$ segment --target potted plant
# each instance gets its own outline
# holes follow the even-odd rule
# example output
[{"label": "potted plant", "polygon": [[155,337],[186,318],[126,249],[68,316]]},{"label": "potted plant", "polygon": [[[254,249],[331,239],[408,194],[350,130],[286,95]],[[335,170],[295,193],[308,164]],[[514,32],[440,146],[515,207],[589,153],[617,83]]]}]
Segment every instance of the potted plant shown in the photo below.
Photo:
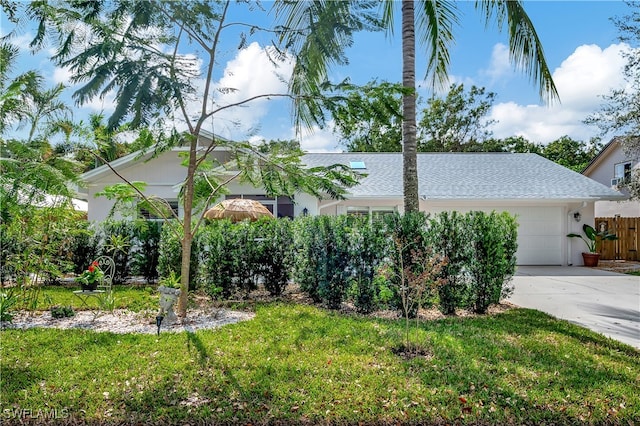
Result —
[{"label": "potted plant", "polygon": [[97,287],[98,284],[104,275],[103,271],[101,270],[97,261],[93,261],[89,266],[80,276],[76,277],[76,282],[80,283],[83,291],[94,291]]},{"label": "potted plant", "polygon": [[588,224],[584,224],[583,227],[584,236],[579,234],[571,233],[566,236],[569,237],[576,237],[582,239],[587,246],[588,252],[582,252],[584,266],[594,267],[598,265],[600,254],[598,251],[598,245],[600,241],[609,240],[616,240],[617,236],[614,234],[607,231],[596,232],[594,228]]}]

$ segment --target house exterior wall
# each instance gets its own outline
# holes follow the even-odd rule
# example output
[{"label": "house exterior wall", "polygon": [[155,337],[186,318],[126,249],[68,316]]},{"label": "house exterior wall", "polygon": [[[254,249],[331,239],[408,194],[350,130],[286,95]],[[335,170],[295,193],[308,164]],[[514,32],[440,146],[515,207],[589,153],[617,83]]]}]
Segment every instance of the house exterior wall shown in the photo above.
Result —
[{"label": "house exterior wall", "polygon": [[[633,159],[625,155],[624,150],[617,142],[609,148],[609,152],[595,163],[589,166],[584,173],[587,176],[606,186],[611,186],[611,181],[615,176],[615,165],[626,162],[631,161],[633,169],[640,167],[640,163],[637,158]],[[614,217],[617,215],[621,217],[640,217],[640,201],[597,201],[595,204],[595,217]]]}]

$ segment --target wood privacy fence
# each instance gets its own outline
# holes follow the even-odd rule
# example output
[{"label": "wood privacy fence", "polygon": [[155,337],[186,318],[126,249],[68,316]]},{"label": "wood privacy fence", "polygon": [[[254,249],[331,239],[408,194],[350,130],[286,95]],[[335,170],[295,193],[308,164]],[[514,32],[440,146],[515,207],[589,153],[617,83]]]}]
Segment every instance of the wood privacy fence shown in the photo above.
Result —
[{"label": "wood privacy fence", "polygon": [[640,218],[607,217],[595,218],[595,227],[597,231],[606,230],[615,234],[619,239],[611,241],[603,241],[599,243],[599,250],[601,254],[601,259],[606,260],[631,260],[636,261],[640,260],[638,252],[639,248],[638,239],[638,230],[640,227]]}]

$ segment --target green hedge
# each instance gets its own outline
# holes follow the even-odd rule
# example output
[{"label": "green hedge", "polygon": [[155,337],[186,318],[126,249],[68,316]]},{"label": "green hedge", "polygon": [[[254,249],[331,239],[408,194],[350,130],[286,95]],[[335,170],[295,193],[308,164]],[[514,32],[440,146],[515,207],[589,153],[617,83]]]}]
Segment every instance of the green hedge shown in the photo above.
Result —
[{"label": "green hedge", "polygon": [[[510,289],[506,284],[514,272],[517,230],[516,220],[506,213],[471,212],[466,214],[447,212],[431,216],[421,213],[403,215],[395,214],[375,219],[351,216],[322,216],[240,223],[234,224],[227,221],[215,221],[208,224],[197,234],[192,247],[190,289],[202,288],[214,298],[245,297],[262,284],[271,295],[280,296],[291,279],[315,301],[333,309],[340,308],[344,302],[351,303],[359,312],[366,313],[379,309],[401,309],[402,286],[408,276],[423,276],[432,281],[419,304],[434,303],[443,313],[452,314],[458,308],[465,307],[481,313],[508,294]],[[154,222],[110,222],[88,228],[77,234],[73,247],[76,270],[84,269],[89,260],[99,254],[109,254],[115,257],[118,273],[116,280],[121,282],[131,275],[143,275],[150,281],[181,271],[181,240],[166,227]],[[435,264],[440,265],[436,277],[426,273]]]}]

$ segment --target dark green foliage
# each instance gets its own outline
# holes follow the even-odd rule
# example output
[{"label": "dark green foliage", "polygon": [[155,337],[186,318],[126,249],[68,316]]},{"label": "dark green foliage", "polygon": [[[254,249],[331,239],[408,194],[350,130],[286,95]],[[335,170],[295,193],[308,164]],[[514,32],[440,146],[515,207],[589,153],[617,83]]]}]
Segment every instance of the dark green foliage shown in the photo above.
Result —
[{"label": "dark green foliage", "polygon": [[135,230],[133,244],[131,249],[132,265],[132,273],[135,275],[143,276],[148,283],[156,281],[158,277],[159,249],[162,226],[162,222],[158,221],[137,221],[138,225]]},{"label": "dark green foliage", "polygon": [[293,253],[293,244],[292,223],[287,219],[276,220],[266,219],[251,223],[245,221],[234,224],[228,221],[214,221],[207,225],[200,235],[203,248],[201,275],[207,292],[213,297],[229,298],[239,292],[245,297],[252,291],[258,288],[258,283],[262,281],[266,290],[273,296],[279,296],[284,290],[290,279]]},{"label": "dark green foliage", "polygon": [[234,277],[235,267],[237,263],[234,257],[236,253],[235,247],[232,243],[232,225],[230,221],[226,220],[220,220],[211,223],[202,229],[199,235],[203,250],[203,261],[201,266],[200,277],[205,284],[204,288],[207,293],[213,297],[217,297],[227,299],[233,295],[237,289],[237,281]]},{"label": "dark green foliage", "polygon": [[469,215],[463,215],[457,212],[443,212],[433,218],[429,232],[434,249],[446,257],[448,262],[442,269],[442,277],[446,282],[438,288],[439,302],[439,308],[445,315],[455,314],[455,309],[462,306],[465,301],[469,277],[467,265],[472,256],[472,246],[469,239],[470,232]]},{"label": "dark green foliage", "polygon": [[50,311],[53,318],[58,319],[70,317],[72,317],[76,314],[71,306],[53,306]]},{"label": "dark green foliage", "polygon": [[[414,256],[417,252],[423,254],[427,252],[427,232],[429,225],[429,216],[422,212],[413,212],[402,215],[396,214],[385,216],[386,232],[389,238],[389,243],[391,250],[389,279],[392,285],[393,295],[391,302],[393,308],[402,310],[401,278],[407,270],[419,276],[422,262]],[[412,312],[408,312],[410,317],[415,317],[418,307],[417,303],[412,305]]]},{"label": "dark green foliage", "polygon": [[256,222],[257,230],[256,237],[261,240],[255,243],[261,247],[258,253],[259,270],[264,282],[265,289],[273,296],[277,296],[281,295],[290,279],[293,257],[293,224],[291,220],[285,219],[279,220],[267,220]]},{"label": "dark green foliage", "polygon": [[71,249],[72,254],[73,270],[74,274],[81,274],[93,260],[98,257],[99,247],[99,242],[95,227],[91,226],[85,221],[78,223],[82,230],[74,237]]},{"label": "dark green foliage", "polygon": [[353,272],[353,302],[357,310],[362,313],[369,313],[381,307],[385,299],[386,281],[375,278],[379,275],[379,270],[387,255],[389,248],[388,238],[385,234],[384,223],[380,220],[371,221],[368,217],[358,217],[351,228],[350,243],[350,268]]},{"label": "dark green foliage", "polygon": [[505,282],[514,274],[516,264],[515,253],[517,249],[517,223],[514,218],[507,213],[487,213],[475,211],[470,213],[469,217],[471,228],[470,237],[472,241],[473,253],[468,266],[471,277],[470,294],[469,304],[476,313],[485,313],[490,304],[498,303],[500,299],[509,294],[509,289],[505,287]]},{"label": "dark green foliage", "polygon": [[330,216],[317,216],[300,219],[296,244],[296,259],[295,276],[302,290],[306,292],[317,302],[322,302],[334,309],[339,308],[347,293],[349,280],[353,276],[350,267],[350,228],[357,219],[343,215],[334,217]]},{"label": "dark green foliage", "polygon": [[[158,258],[158,273],[160,277],[167,277],[172,271],[176,274],[180,274],[181,268],[182,249],[181,242],[170,226],[163,226],[161,230]],[[193,240],[191,251],[191,264],[189,278],[189,290],[193,290],[197,289],[198,270],[200,249],[199,244],[199,234]]]}]

